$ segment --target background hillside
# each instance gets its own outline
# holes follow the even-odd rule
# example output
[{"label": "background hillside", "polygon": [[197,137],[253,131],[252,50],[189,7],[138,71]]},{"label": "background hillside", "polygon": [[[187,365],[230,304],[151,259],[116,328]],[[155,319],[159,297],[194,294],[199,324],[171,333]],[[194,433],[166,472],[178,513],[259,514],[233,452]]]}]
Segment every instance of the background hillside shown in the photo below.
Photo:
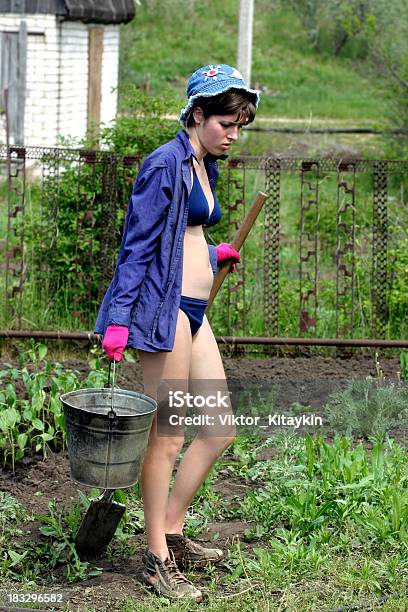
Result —
[{"label": "background hillside", "polygon": [[[299,119],[303,122],[335,121],[336,125],[368,125],[382,128],[388,123],[387,82],[372,71],[370,63],[359,58],[362,54],[357,42],[346,46],[338,58],[328,53],[317,53],[311,44],[306,32],[294,11],[289,8],[284,8],[272,0],[255,0],[252,84],[264,91],[260,113],[261,117]],[[186,80],[193,70],[206,63],[236,63],[239,0],[161,0],[142,0],[133,22],[123,28],[120,69],[120,85],[122,89],[133,83],[154,95],[163,95],[168,88],[183,100]]]}]

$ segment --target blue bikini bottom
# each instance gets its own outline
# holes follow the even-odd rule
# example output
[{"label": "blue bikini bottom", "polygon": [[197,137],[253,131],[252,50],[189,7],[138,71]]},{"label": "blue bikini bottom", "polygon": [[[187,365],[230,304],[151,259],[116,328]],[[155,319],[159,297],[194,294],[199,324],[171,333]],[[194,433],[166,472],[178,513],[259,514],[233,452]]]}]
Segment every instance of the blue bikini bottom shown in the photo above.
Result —
[{"label": "blue bikini bottom", "polygon": [[181,299],[179,308],[185,313],[188,318],[190,325],[192,337],[196,334],[201,325],[202,325],[203,319],[208,302],[205,300],[184,296],[181,296]]}]

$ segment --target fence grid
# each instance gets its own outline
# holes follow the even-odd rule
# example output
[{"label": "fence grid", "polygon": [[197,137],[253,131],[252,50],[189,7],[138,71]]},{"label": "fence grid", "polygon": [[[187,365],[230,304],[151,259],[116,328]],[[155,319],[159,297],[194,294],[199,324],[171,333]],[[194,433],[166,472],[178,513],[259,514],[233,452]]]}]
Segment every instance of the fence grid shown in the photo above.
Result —
[{"label": "fence grid", "polygon": [[[243,261],[238,273],[229,277],[212,320],[216,332],[231,336],[296,336],[308,338],[401,338],[408,329],[408,317],[404,316],[404,300],[408,298],[408,209],[405,203],[408,162],[391,160],[279,158],[281,157],[236,157],[222,163],[219,184],[223,198],[224,220],[211,236],[231,239],[257,190],[265,191],[267,198],[263,213],[245,245]],[[4,237],[0,241],[0,265],[3,272],[0,284],[0,298],[4,306],[1,327],[14,330],[91,329],[97,305],[112,275],[128,198],[141,161],[137,155],[117,155],[104,151],[0,146],[0,226]]]}]

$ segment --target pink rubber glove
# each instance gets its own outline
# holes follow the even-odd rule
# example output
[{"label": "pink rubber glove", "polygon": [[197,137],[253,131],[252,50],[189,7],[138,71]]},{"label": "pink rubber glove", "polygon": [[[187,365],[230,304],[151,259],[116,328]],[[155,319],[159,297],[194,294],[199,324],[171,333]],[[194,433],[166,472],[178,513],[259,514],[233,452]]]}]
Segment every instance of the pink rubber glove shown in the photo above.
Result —
[{"label": "pink rubber glove", "polygon": [[236,271],[236,263],[240,263],[240,256],[239,252],[234,249],[230,244],[226,243],[222,243],[216,247],[217,257],[217,265],[227,260],[232,260],[231,265],[231,271],[234,272]]},{"label": "pink rubber glove", "polygon": [[102,346],[110,361],[121,362],[123,352],[127,344],[129,333],[128,327],[116,325],[109,325],[106,330]]}]

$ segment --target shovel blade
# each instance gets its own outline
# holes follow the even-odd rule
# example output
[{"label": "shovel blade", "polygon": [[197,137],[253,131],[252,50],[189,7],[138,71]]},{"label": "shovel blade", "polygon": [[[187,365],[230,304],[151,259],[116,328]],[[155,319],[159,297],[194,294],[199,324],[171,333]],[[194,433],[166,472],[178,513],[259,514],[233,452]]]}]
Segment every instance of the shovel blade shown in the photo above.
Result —
[{"label": "shovel blade", "polygon": [[85,559],[102,555],[106,550],[108,545],[112,539],[119,523],[126,509],[125,505],[113,501],[109,502],[101,500],[94,500],[91,503],[82,521],[76,536],[75,545],[78,554],[81,559]]}]

